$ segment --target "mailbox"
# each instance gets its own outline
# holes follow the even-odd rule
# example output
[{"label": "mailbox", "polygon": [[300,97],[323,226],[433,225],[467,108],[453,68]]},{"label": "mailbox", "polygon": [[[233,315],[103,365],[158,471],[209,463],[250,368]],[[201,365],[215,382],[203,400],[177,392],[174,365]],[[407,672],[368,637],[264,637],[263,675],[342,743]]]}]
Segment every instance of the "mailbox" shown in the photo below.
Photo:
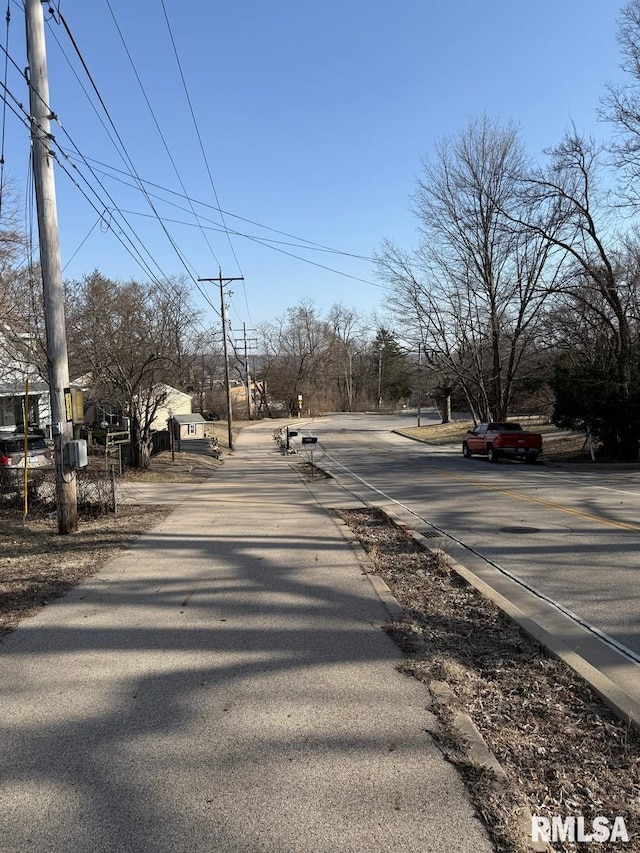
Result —
[{"label": "mailbox", "polygon": [[298,435],[298,432],[293,430],[288,430],[288,435],[290,438],[299,436]]},{"label": "mailbox", "polygon": [[302,439],[302,443],[305,444],[313,444],[317,443],[317,437],[313,436],[303,436]]}]

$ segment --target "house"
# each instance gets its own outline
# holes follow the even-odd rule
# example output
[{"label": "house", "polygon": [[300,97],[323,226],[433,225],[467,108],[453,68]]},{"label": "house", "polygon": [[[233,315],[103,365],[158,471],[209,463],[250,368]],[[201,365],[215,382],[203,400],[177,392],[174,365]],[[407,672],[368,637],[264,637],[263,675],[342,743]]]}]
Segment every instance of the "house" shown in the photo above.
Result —
[{"label": "house", "polygon": [[27,398],[28,422],[30,428],[48,429],[51,423],[49,392],[48,386],[39,379],[32,379],[29,384],[27,392],[25,378],[13,380],[5,374],[0,382],[0,430],[14,430],[22,427],[24,420],[25,397]]},{"label": "house", "polygon": [[191,415],[192,411],[192,396],[168,385],[162,384],[158,384],[154,389],[154,391],[160,399],[163,395],[165,400],[158,406],[155,417],[151,425],[151,430],[165,430],[169,419],[173,414],[173,417],[187,415]]},{"label": "house", "polygon": [[208,421],[199,413],[190,413],[188,414],[174,414],[173,418],[174,440],[179,442],[184,440],[203,439],[205,436],[204,431]]},{"label": "house", "polygon": [[[158,383],[153,389],[154,398],[163,401],[158,404],[153,421],[150,426],[152,431],[158,431],[167,430],[167,425],[171,415],[191,414],[192,408],[192,396],[163,383]],[[129,429],[129,416],[121,407],[103,400],[99,401],[93,400],[88,403],[85,410],[85,423],[90,424],[105,424],[112,428]],[[87,388],[91,388],[91,377],[89,374],[78,379],[76,383],[83,383]]]},{"label": "house", "polygon": [[[12,431],[24,428],[24,415],[26,402],[28,429],[42,431],[47,437],[51,437],[51,408],[49,386],[43,379],[36,366],[29,361],[29,337],[25,334],[17,336],[25,345],[21,346],[15,344],[15,338],[9,334],[9,327],[0,325],[0,430]],[[65,388],[65,400],[67,404],[67,419],[75,424],[83,424],[83,406],[81,389],[76,383],[71,383],[68,395]]]}]

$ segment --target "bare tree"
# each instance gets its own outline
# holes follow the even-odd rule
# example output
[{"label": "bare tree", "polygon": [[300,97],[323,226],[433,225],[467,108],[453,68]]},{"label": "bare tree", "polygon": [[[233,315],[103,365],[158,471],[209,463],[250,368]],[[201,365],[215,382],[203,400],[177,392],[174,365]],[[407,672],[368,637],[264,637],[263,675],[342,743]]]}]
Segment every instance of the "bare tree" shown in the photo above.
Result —
[{"label": "bare tree", "polygon": [[363,318],[355,309],[349,309],[340,304],[334,304],[329,311],[326,323],[331,345],[329,359],[330,382],[333,389],[333,398],[331,407],[352,412],[356,409],[358,399],[362,399],[365,386],[365,378],[363,374],[363,355],[367,346],[365,333],[362,327]]},{"label": "bare tree", "polygon": [[631,0],[622,10],[619,23],[618,40],[623,56],[623,69],[633,78],[629,82],[619,85],[610,85],[606,87],[606,94],[602,100],[600,116],[613,124],[616,135],[609,148],[613,156],[614,165],[619,169],[619,186],[621,198],[635,210],[640,203],[640,190],[639,186],[640,170],[640,0]]},{"label": "bare tree", "polygon": [[517,130],[484,117],[470,123],[467,129],[454,138],[442,140],[437,146],[435,163],[425,163],[414,197],[414,208],[420,222],[421,240],[417,250],[409,255],[387,241],[377,259],[381,275],[392,285],[395,295],[395,314],[416,333],[431,364],[439,369],[446,387],[456,384],[463,391],[474,419],[506,419],[516,387],[527,367],[526,355],[535,348],[545,303],[554,281],[551,243],[516,221],[512,211],[524,202],[518,197],[519,180],[527,166]]},{"label": "bare tree", "polygon": [[298,411],[299,396],[301,395],[304,409],[318,411],[324,409],[326,368],[331,347],[326,321],[319,316],[313,304],[305,300],[295,307],[288,309],[285,315],[260,327],[264,376],[267,381],[271,398],[286,404],[291,415]]},{"label": "bare tree", "polygon": [[30,258],[29,242],[18,226],[18,212],[13,188],[6,184],[0,191],[0,300],[4,308],[0,329],[0,364],[23,364],[26,372],[32,373],[35,368],[39,376],[44,382],[48,381],[41,269],[37,260]]},{"label": "bare tree", "polygon": [[335,303],[325,316],[321,315],[310,301],[303,301],[298,305],[289,309],[284,316],[260,326],[260,360],[271,400],[284,403],[292,414],[298,411],[298,398],[301,394],[304,411],[354,410],[359,404],[363,404],[370,390],[369,340],[363,324],[365,319],[354,310]]},{"label": "bare tree", "polygon": [[565,264],[561,288],[567,304],[576,306],[573,317],[595,329],[599,341],[607,341],[618,391],[611,403],[616,411],[611,413],[611,420],[619,422],[613,441],[621,455],[634,456],[637,450],[636,420],[632,415],[632,380],[635,369],[638,291],[637,262],[632,262],[631,242],[618,234],[606,194],[599,182],[602,153],[592,140],[585,140],[573,130],[551,151],[549,167],[523,180],[523,192],[533,214],[527,223],[531,231],[563,252],[569,262]]},{"label": "bare tree", "polygon": [[176,287],[115,282],[104,277],[96,271],[82,280],[69,285],[68,334],[70,361],[77,374],[89,374],[93,399],[109,403],[123,410],[130,420],[132,464],[137,467],[147,467],[149,463],[154,418],[165,397],[161,384],[181,385],[189,372],[186,361],[186,353],[193,334],[196,315],[189,307],[188,293]]}]

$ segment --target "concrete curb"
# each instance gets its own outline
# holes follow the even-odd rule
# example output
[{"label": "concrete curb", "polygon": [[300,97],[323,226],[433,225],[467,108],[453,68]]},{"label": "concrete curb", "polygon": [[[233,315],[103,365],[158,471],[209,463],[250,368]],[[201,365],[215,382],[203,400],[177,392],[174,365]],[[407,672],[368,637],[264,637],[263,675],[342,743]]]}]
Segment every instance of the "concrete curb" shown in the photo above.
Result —
[{"label": "concrete curb", "polygon": [[451,558],[446,558],[453,569],[471,585],[494,603],[532,638],[538,642],[554,656],[562,661],[581,677],[620,720],[640,731],[640,704],[592,665],[564,643],[539,625],[509,601],[476,576],[464,566]]},{"label": "concrete curb", "polygon": [[552,634],[505,597],[463,565],[445,552],[430,546],[429,541],[421,534],[413,530],[391,510],[382,508],[386,515],[398,526],[404,530],[427,551],[441,554],[453,569],[468,583],[497,606],[529,636],[541,645],[554,656],[562,661],[581,677],[620,720],[640,731],[640,702],[631,696],[565,643]]},{"label": "concrete curb", "polygon": [[397,618],[403,613],[403,608],[397,600],[384,580],[373,571],[373,567],[365,550],[344,521],[336,516],[333,516],[334,521],[344,538],[349,542],[361,565],[362,571],[372,586],[387,611],[391,619]]},{"label": "concrete curb", "polygon": [[[568,618],[551,611],[545,616],[549,627],[545,627],[471,570],[441,549],[434,548],[431,540],[414,530],[390,508],[379,506],[389,519],[406,532],[427,551],[442,554],[452,568],[468,583],[497,606],[529,636],[535,640],[554,656],[561,660],[583,679],[608,708],[624,723],[640,732],[640,694],[633,695],[629,693],[590,662],[584,655],[579,653],[552,632],[554,620]],[[527,604],[527,596],[534,596],[521,588],[517,591],[523,603]],[[399,604],[394,598],[389,611],[392,616],[397,615]],[[388,589],[378,593],[385,602],[393,597]],[[590,635],[589,641],[604,648],[605,643]],[[625,661],[622,654],[608,649],[608,653]],[[370,580],[372,575],[368,572]]]},{"label": "concrete curb", "polygon": [[[509,779],[504,769],[490,749],[487,743],[469,715],[461,711],[456,711],[453,716],[452,725],[458,736],[464,756],[471,763],[483,767],[492,774],[494,787],[498,790],[503,790],[509,787]],[[388,613],[391,619],[399,618],[405,610],[393,594],[384,579],[373,572],[373,567],[366,552],[345,522],[334,515],[334,522],[353,549],[361,565],[363,571]],[[550,853],[551,848],[544,843],[532,841],[530,836],[532,816],[528,811],[522,815],[519,825],[521,837],[527,850],[533,853]],[[432,697],[440,704],[449,705],[454,692],[447,682],[433,681],[427,687]],[[383,510],[393,522],[417,538],[423,539],[420,534],[415,534],[389,512]]]}]

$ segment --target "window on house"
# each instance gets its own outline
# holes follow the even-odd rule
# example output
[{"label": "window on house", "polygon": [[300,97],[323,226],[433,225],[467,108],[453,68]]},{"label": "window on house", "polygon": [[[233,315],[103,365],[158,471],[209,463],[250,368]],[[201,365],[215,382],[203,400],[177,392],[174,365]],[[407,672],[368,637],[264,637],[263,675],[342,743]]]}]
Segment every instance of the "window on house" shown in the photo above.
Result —
[{"label": "window on house", "polygon": [[196,435],[196,424],[194,423],[190,423],[188,424],[187,425],[187,434],[190,435]]},{"label": "window on house", "polygon": [[5,427],[14,427],[16,424],[16,420],[14,408],[14,397],[4,397],[0,399],[0,426]]}]

